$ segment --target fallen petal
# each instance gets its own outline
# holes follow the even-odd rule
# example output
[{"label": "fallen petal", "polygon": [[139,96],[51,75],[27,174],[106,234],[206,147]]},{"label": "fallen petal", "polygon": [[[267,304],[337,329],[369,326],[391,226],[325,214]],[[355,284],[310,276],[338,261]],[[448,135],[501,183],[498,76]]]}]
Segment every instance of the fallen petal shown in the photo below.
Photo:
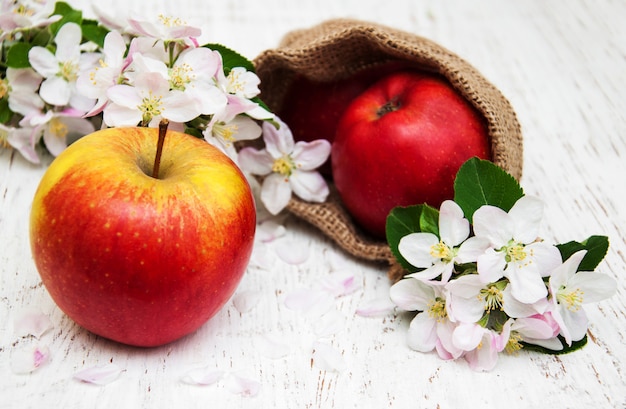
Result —
[{"label": "fallen petal", "polygon": [[237,394],[248,397],[252,397],[256,396],[259,392],[261,387],[261,383],[252,379],[247,378],[239,375],[235,373],[231,373],[226,382],[226,386],[228,390],[232,393]]},{"label": "fallen petal", "polygon": [[276,239],[285,235],[286,231],[285,227],[273,220],[266,220],[258,225],[256,230],[257,234],[257,238],[262,242],[270,242]]},{"label": "fallen petal", "polygon": [[252,266],[257,267],[263,270],[270,271],[273,266],[273,257],[270,257],[269,248],[265,245],[259,245],[256,243],[253,250],[249,264]]},{"label": "fallen petal", "polygon": [[333,272],[321,278],[318,283],[321,287],[332,295],[338,297],[350,294],[357,290],[360,286],[358,282],[356,281],[353,273],[347,270]]},{"label": "fallen petal", "polygon": [[30,346],[14,350],[11,356],[11,367],[13,372],[17,374],[26,374],[34,371],[49,361],[50,355],[48,346],[38,346]]},{"label": "fallen petal", "polygon": [[267,334],[260,338],[259,342],[257,345],[261,354],[269,358],[274,359],[282,358],[290,353],[290,346],[284,342],[284,337],[280,337],[275,335]]},{"label": "fallen petal", "polygon": [[335,301],[333,297],[325,291],[308,288],[303,288],[292,291],[285,296],[284,301],[284,305],[289,309],[301,311],[312,316],[321,316],[328,311],[335,305]]},{"label": "fallen petal", "polygon": [[338,311],[334,310],[336,311],[331,311],[323,315],[320,319],[315,322],[314,327],[315,334],[319,337],[328,337],[337,333],[341,331],[345,328],[347,320],[346,316]]},{"label": "fallen petal", "polygon": [[340,372],[345,369],[345,364],[342,353],[329,344],[320,342],[316,342],[313,346],[312,358],[316,367],[323,370]]},{"label": "fallen petal", "polygon": [[389,314],[394,311],[395,306],[388,296],[371,299],[365,302],[360,305],[356,310],[356,314],[363,317],[376,317],[385,316]]},{"label": "fallen petal", "polygon": [[261,293],[258,291],[250,290],[239,292],[233,296],[233,304],[236,309],[242,314],[248,312],[258,304],[261,298]]},{"label": "fallen petal", "polygon": [[295,245],[291,242],[289,242],[277,247],[276,249],[276,253],[281,260],[288,264],[295,265],[301,264],[307,260],[309,256],[309,249],[307,246],[299,245]]},{"label": "fallen petal", "polygon": [[207,366],[202,368],[198,368],[191,370],[185,374],[181,380],[182,382],[187,384],[194,385],[206,386],[214,384],[220,380],[224,376],[224,371],[216,370]]},{"label": "fallen petal", "polygon": [[18,337],[22,337],[33,336],[38,339],[45,333],[52,328],[52,322],[48,316],[35,309],[25,309],[19,313],[14,322],[14,331]]},{"label": "fallen petal", "polygon": [[120,367],[113,363],[108,363],[104,365],[100,365],[84,369],[74,374],[73,378],[83,382],[102,386],[113,382],[118,378],[122,371]]}]

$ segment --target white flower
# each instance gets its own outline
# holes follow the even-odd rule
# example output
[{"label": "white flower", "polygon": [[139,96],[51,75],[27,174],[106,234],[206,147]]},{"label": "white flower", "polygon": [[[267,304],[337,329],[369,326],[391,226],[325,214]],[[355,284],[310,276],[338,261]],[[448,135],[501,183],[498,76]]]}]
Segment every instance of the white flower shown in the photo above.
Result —
[{"label": "white flower", "polygon": [[33,28],[46,26],[61,19],[61,15],[51,15],[53,11],[54,2],[47,2],[23,0],[2,0],[0,3],[0,41],[3,41],[7,36],[14,35],[16,31],[27,30]]},{"label": "white flower", "polygon": [[71,109],[67,109],[60,112],[49,111],[43,114],[30,118],[30,123],[35,129],[35,133],[42,133],[44,143],[51,154],[57,157],[70,144],[80,138],[95,131],[93,123],[87,119],[82,118],[83,112]]},{"label": "white flower", "polygon": [[455,263],[465,263],[475,261],[477,257],[485,251],[489,244],[487,240],[473,237],[467,240],[470,232],[468,220],[463,217],[463,211],[454,201],[446,200],[441,204],[439,218],[439,238],[435,234],[420,232],[410,234],[401,238],[398,249],[402,256],[414,267],[425,269],[410,276],[428,281],[441,275],[441,282],[446,283],[451,277]]},{"label": "white flower", "polygon": [[562,350],[562,346],[561,342],[557,337],[561,329],[549,311],[544,314],[539,314],[528,317],[513,320],[509,320],[510,325],[510,337],[506,347],[506,352],[514,352],[522,348],[521,341],[531,344],[538,345],[554,351]]},{"label": "white flower", "polygon": [[99,61],[99,63],[91,69],[80,74],[77,80],[77,91],[88,98],[97,100],[96,104],[85,116],[91,116],[100,113],[108,102],[107,92],[109,88],[123,81],[122,73],[131,61],[129,56],[125,58],[125,54],[127,49],[125,41],[121,34],[116,31],[111,31],[106,35],[102,52],[103,56]]},{"label": "white flower", "polygon": [[510,326],[505,325],[503,331],[499,333],[477,324],[465,323],[461,323],[455,329],[453,335],[453,344],[458,348],[466,352],[462,355],[468,363],[471,369],[478,371],[488,371],[494,368],[498,359],[498,353],[502,351],[506,347],[510,334]]},{"label": "white flower", "polygon": [[610,297],[616,292],[616,283],[614,279],[606,275],[588,271],[576,271],[587,251],[582,250],[572,255],[564,262],[552,271],[549,281],[551,298],[554,308],[552,314],[561,329],[561,334],[569,345],[574,341],[582,339],[587,331],[588,321],[587,316],[583,308],[583,304],[597,302]]},{"label": "white flower", "polygon": [[325,162],[329,155],[331,147],[329,142],[325,140],[319,140],[307,143],[302,141],[294,143],[293,135],[286,124],[279,122],[281,129],[276,129],[272,124],[265,122],[263,126],[263,137],[265,144],[265,149],[259,150],[249,147],[242,149],[239,153],[238,160],[243,170],[257,175],[266,176],[262,183],[261,194],[261,200],[271,214],[277,214],[285,207],[290,199],[292,192],[304,200],[315,202],[323,202],[329,194],[328,186],[322,176],[314,170]]},{"label": "white flower", "polygon": [[0,148],[10,146],[17,150],[24,158],[33,163],[39,163],[40,160],[35,150],[35,146],[38,141],[35,137],[35,130],[29,127],[24,127],[16,128],[7,126],[3,124],[0,124]]},{"label": "white flower", "polygon": [[255,121],[248,117],[240,114],[240,110],[237,106],[229,105],[225,105],[221,110],[212,115],[211,119],[203,133],[205,140],[225,153],[236,162],[238,162],[237,153],[234,143],[238,141],[257,139],[262,133],[262,128]]},{"label": "white flower", "polygon": [[159,14],[155,19],[149,20],[141,20],[130,18],[128,22],[130,26],[137,34],[165,41],[188,40],[201,36],[201,29],[188,25],[185,21],[180,18]]},{"label": "white flower", "polygon": [[258,87],[260,83],[260,80],[256,74],[247,70],[242,67],[233,67],[227,76],[224,75],[223,71],[219,72],[217,76],[217,83],[219,87],[223,89],[224,92],[244,98],[249,99],[258,95],[260,91]]},{"label": "white flower", "polygon": [[439,356],[445,359],[456,359],[462,354],[461,350],[453,345],[452,340],[455,325],[449,318],[445,287],[437,282],[426,282],[413,278],[406,278],[399,281],[392,286],[389,294],[392,302],[400,308],[407,311],[421,311],[411,321],[408,333],[408,344],[410,348],[422,352],[429,352],[436,348]]},{"label": "white flower", "polygon": [[56,54],[52,54],[47,48],[36,46],[29,51],[29,60],[33,68],[45,78],[40,89],[40,95],[43,100],[51,105],[60,106],[69,105],[74,108],[87,112],[93,107],[95,101],[80,94],[76,89],[76,81],[80,73],[93,67],[100,57],[98,53],[81,53],[80,45],[82,34],[80,26],[74,23],[67,23],[61,27],[54,40],[57,46]]},{"label": "white flower", "polygon": [[176,90],[170,91],[169,82],[158,73],[149,72],[138,77],[133,86],[129,85],[116,85],[108,89],[107,95],[111,102],[104,108],[104,122],[111,127],[136,126],[140,123],[146,125],[159,122],[162,118],[181,123],[188,121],[196,117],[198,113],[193,100],[182,92]]},{"label": "white flower", "polygon": [[554,246],[537,240],[539,228],[543,214],[543,204],[539,199],[525,195],[515,203],[508,213],[497,207],[485,205],[478,209],[473,216],[474,231],[476,236],[490,240],[491,246],[482,256],[478,257],[477,264],[478,273],[485,283],[495,282],[504,276],[509,279],[513,296],[521,302],[531,304],[547,296],[547,289],[541,277],[547,276],[552,269],[561,263],[560,251]]},{"label": "white flower", "polygon": [[8,99],[9,107],[12,112],[18,113],[24,116],[28,116],[41,111],[44,106],[44,101],[39,97],[38,90],[43,78],[31,68],[25,68],[19,69],[11,68],[7,68],[6,74],[6,78],[8,82]]}]

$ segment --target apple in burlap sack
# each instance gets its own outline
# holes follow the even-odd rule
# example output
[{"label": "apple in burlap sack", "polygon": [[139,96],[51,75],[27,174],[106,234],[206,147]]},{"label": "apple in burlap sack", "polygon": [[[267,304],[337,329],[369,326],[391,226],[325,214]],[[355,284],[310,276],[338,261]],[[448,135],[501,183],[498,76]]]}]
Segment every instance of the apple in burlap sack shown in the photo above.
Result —
[{"label": "apple in burlap sack", "polygon": [[443,77],[430,73],[414,71],[403,71],[386,76],[355,98],[345,110],[338,124],[332,149],[332,169],[334,182],[346,208],[361,227],[376,237],[384,238],[387,215],[394,207],[426,203],[437,208],[444,200],[453,198],[453,186],[455,175],[462,164],[471,157],[490,158],[490,142],[485,119]]}]

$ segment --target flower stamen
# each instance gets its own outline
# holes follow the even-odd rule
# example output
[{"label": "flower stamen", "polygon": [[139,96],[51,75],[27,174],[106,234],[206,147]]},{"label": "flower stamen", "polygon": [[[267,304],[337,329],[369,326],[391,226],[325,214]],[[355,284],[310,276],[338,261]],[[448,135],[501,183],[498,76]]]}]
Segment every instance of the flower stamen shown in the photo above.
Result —
[{"label": "flower stamen", "polygon": [[274,160],[272,167],[272,171],[288,178],[292,175],[293,171],[296,167],[294,160],[292,159],[290,155],[286,155]]},{"label": "flower stamen", "polygon": [[485,306],[485,310],[488,311],[497,310],[495,309],[501,310],[503,305],[503,296],[502,292],[496,284],[491,284],[485,288],[481,290],[478,297],[482,300],[484,300]]},{"label": "flower stamen", "polygon": [[510,335],[504,350],[505,350],[506,353],[511,354],[516,354],[523,348],[523,344],[521,344],[522,339],[523,340],[521,335],[515,331],[512,331]]},{"label": "flower stamen", "polygon": [[429,316],[439,322],[443,322],[447,315],[446,304],[444,299],[438,297],[431,301],[427,305],[427,312]]},{"label": "flower stamen", "polygon": [[565,292],[565,287],[562,287],[557,293],[557,299],[561,304],[565,304],[567,309],[573,312],[576,312],[580,310],[584,299],[584,292],[578,288],[574,290],[569,292]]}]

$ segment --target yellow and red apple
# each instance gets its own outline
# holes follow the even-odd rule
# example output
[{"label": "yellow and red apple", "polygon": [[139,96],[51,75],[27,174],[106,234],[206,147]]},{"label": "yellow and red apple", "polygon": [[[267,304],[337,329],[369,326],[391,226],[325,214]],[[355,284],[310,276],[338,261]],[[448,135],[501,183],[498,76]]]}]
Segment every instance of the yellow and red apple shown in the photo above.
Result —
[{"label": "yellow and red apple", "polygon": [[168,131],[157,177],[151,177],[159,131],[149,128],[112,128],[87,135],[73,144],[55,159],[43,177],[34,197],[30,223],[31,248],[35,263],[46,288],[57,305],[73,320],[91,332],[122,343],[139,346],[157,346],[173,341],[196,330],[215,314],[233,294],[244,273],[252,251],[256,217],[254,202],[249,185],[237,166],[225,155],[204,141],[182,133]]},{"label": "yellow and red apple", "polygon": [[459,94],[445,79],[437,74],[417,71],[401,71],[387,76],[372,85],[352,101],[345,110],[339,122],[332,149],[332,173],[337,190],[346,208],[358,224],[375,237],[385,238],[386,217],[394,207],[426,203],[437,208],[446,199],[452,199],[454,178],[461,165],[471,157],[490,158],[490,141],[485,120],[472,105]]}]

